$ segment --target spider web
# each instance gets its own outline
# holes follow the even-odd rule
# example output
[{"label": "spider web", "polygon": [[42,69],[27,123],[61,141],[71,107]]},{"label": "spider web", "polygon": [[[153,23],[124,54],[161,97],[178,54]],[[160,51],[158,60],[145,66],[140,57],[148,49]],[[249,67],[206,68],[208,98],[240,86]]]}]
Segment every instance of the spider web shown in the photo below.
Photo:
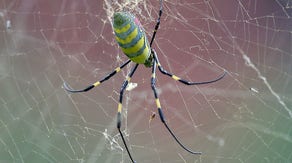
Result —
[{"label": "spider web", "polygon": [[[181,141],[188,147],[194,150],[204,152],[201,156],[189,154],[179,147],[161,123],[159,117],[149,118],[157,111],[150,83],[151,70],[140,65],[131,82],[134,86],[124,93],[122,128],[131,152],[135,160],[141,163],[166,162],[242,163],[261,162],[292,162],[292,63],[292,0],[167,0],[163,2],[164,8],[160,28],[153,46],[157,53],[164,68],[188,80],[197,81],[211,80],[221,74],[224,69],[228,72],[227,76],[216,83],[197,86],[185,86],[157,72],[157,85],[162,107],[169,125]],[[129,11],[136,15],[144,26],[148,37],[152,34],[157,17],[159,6],[159,0],[118,0],[99,1],[95,0],[49,0],[0,0],[0,109],[0,162],[126,162],[130,161],[116,127],[116,116],[120,86],[133,65],[128,66],[116,76],[90,92],[77,94],[69,94],[61,87],[65,80],[74,88],[82,88],[100,79],[127,59],[115,43],[111,25],[111,17],[114,11]]]}]

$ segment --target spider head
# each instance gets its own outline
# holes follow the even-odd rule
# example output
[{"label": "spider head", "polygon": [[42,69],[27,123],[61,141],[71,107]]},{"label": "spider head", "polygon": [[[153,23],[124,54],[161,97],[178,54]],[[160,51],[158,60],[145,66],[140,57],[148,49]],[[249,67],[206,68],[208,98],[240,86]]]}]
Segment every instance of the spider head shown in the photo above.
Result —
[{"label": "spider head", "polygon": [[145,62],[144,65],[148,68],[152,67],[153,65],[153,58],[154,60],[153,56],[152,51],[149,57]]}]

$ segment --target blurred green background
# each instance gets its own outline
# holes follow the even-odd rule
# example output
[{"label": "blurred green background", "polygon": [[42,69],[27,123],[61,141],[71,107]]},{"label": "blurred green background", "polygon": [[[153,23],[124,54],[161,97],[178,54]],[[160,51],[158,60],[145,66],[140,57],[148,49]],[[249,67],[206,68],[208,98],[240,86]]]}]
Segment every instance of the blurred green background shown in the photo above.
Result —
[{"label": "blurred green background", "polygon": [[[157,116],[151,121],[150,116],[157,111],[150,84],[151,70],[140,65],[131,82],[138,84],[136,88],[125,92],[123,104],[123,122],[122,127],[129,147],[135,160],[140,163],[285,163],[292,162],[292,86],[292,2],[287,0],[167,0],[162,3],[164,8],[160,27],[153,47],[157,52],[161,62],[165,69],[188,80],[203,81],[215,78],[225,70],[229,73],[223,79],[213,84],[196,86],[185,86],[157,72],[157,85],[162,107],[169,125],[181,141],[190,149],[203,152],[201,156],[188,154],[175,142]],[[132,63],[110,80],[89,92],[78,94],[67,93],[62,87],[64,80],[74,88],[82,88],[98,80],[127,59],[116,44],[111,25],[111,17],[114,11],[130,11],[140,20],[149,38],[152,34],[157,17],[159,6],[159,0],[123,0],[70,0],[0,0],[0,163],[18,162],[43,163],[72,162],[125,163],[130,161],[116,128],[116,116],[120,86],[131,68]]]}]

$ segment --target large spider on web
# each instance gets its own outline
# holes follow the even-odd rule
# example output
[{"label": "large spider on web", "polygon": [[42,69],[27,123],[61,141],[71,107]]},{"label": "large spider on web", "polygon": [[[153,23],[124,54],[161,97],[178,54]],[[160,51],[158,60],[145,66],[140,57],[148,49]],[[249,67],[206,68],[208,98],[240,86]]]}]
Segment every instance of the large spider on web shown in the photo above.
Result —
[{"label": "large spider on web", "polygon": [[139,21],[135,16],[128,12],[118,12],[114,13],[113,20],[113,29],[115,34],[115,38],[120,47],[124,53],[129,59],[120,66],[100,80],[94,83],[83,89],[77,90],[73,89],[64,81],[64,88],[69,92],[73,93],[86,92],[99,85],[113,76],[132,61],[132,62],[136,63],[124,81],[121,87],[120,91],[118,108],[117,115],[117,128],[121,136],[123,143],[132,162],[135,162],[129,150],[121,129],[121,120],[122,104],[124,91],[129,83],[136,70],[140,64],[144,64],[145,67],[152,68],[151,85],[154,95],[158,113],[161,121],[164,125],[168,131],[175,140],[183,149],[192,154],[201,154],[201,152],[196,152],[189,149],[182,144],[175,135],[173,131],[169,127],[166,122],[161,106],[159,98],[157,93],[156,86],[156,68],[158,67],[159,71],[163,74],[168,76],[175,80],[180,82],[186,85],[194,85],[207,84],[215,82],[221,79],[226,75],[226,71],[221,75],[215,79],[209,81],[195,82],[188,81],[181,78],[164,70],[160,63],[156,52],[152,47],[153,42],[157,32],[160,24],[160,20],[163,10],[163,4],[162,0],[160,0],[160,7],[157,22],[155,26],[154,31],[152,35],[150,43],[148,41],[144,30]]}]

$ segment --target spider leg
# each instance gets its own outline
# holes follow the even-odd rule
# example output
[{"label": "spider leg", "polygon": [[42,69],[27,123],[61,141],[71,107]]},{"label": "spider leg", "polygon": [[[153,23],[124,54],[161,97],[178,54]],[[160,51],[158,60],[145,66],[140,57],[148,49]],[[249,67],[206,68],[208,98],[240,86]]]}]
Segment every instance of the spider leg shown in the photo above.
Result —
[{"label": "spider leg", "polygon": [[131,79],[139,64],[136,64],[132,69],[129,74],[125,81],[123,82],[120,92],[119,102],[118,106],[117,121],[117,128],[120,134],[125,147],[130,158],[133,163],[135,163],[135,162],[132,157],[125,140],[123,135],[120,129],[121,127],[121,117],[122,105],[123,95],[124,91]]},{"label": "spider leg", "polygon": [[161,73],[170,77],[175,80],[180,82],[186,85],[196,85],[207,84],[219,81],[220,80],[225,76],[227,72],[225,71],[218,77],[212,80],[206,81],[196,82],[188,81],[184,79],[182,79],[179,77],[166,71],[167,70],[164,70],[160,63],[156,53],[154,49],[152,49],[152,52],[154,56],[154,58],[157,63],[159,70]]},{"label": "spider leg", "polygon": [[172,130],[170,129],[165,120],[164,115],[162,111],[160,102],[156,89],[156,73],[155,75],[156,67],[156,63],[154,60],[153,63],[154,61],[152,69],[151,86],[154,93],[155,100],[157,107],[161,122],[163,123],[169,132],[175,140],[183,149],[192,154],[203,154],[200,152],[195,152],[189,149],[182,144],[174,134]]},{"label": "spider leg", "polygon": [[151,47],[153,42],[156,35],[156,33],[159,27],[160,23],[160,19],[163,11],[163,7],[162,0],[160,0],[160,5],[159,14],[156,25],[155,26],[154,31],[152,35],[150,43],[150,47]]},{"label": "spider leg", "polygon": [[99,81],[95,82],[94,84],[90,85],[83,89],[77,90],[72,89],[65,81],[63,85],[63,86],[65,90],[72,93],[85,92],[86,92],[97,86],[103,82],[107,80],[113,76],[117,73],[129,63],[132,61],[129,59],[120,66],[115,69],[113,69],[115,70],[104,77],[104,78]]}]

